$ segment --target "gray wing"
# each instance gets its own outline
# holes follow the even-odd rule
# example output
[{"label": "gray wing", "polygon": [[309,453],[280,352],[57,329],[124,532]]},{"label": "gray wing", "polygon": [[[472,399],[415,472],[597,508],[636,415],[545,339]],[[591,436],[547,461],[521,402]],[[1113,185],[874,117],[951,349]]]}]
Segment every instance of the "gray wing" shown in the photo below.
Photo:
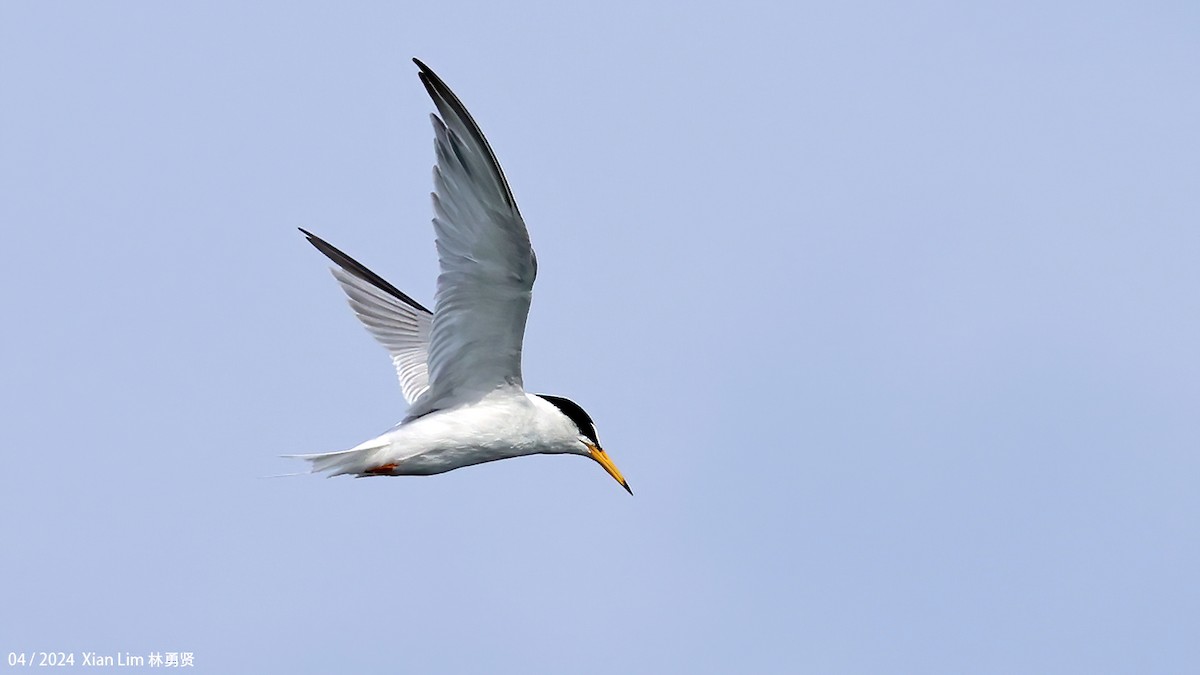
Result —
[{"label": "gray wing", "polygon": [[523,336],[536,270],[536,260],[526,228],[501,169],[481,131],[456,96],[426,65],[414,59],[420,69],[419,75],[439,113],[432,116],[437,162],[434,168],[433,218],[440,268],[428,352],[428,391],[409,414],[412,418],[427,411],[475,400],[495,388],[507,385],[522,387],[521,358]]},{"label": "gray wing", "polygon": [[428,349],[433,315],[430,311],[352,258],[315,235],[300,229],[314,246],[339,266],[331,270],[348,297],[352,309],[371,334],[387,349],[395,367],[404,397],[410,405],[429,389],[428,363]]}]

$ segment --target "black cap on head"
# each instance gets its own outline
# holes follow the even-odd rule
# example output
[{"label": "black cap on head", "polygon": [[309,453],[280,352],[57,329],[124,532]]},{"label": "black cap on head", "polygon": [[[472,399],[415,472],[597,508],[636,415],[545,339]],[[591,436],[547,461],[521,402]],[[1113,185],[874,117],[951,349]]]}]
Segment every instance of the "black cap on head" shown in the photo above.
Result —
[{"label": "black cap on head", "polygon": [[580,433],[596,446],[600,448],[595,424],[587,413],[577,404],[567,398],[556,396],[540,394],[537,395],[552,404],[561,412],[574,422]]}]

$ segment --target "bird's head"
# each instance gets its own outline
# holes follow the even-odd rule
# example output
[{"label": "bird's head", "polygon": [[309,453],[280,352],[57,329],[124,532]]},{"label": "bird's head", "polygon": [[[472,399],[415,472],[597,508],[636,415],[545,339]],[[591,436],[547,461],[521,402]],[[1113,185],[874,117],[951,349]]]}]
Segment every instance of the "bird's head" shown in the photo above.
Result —
[{"label": "bird's head", "polygon": [[598,463],[618,482],[632,495],[632,491],[619,470],[600,445],[595,425],[591,418],[579,405],[568,399],[562,397],[540,394],[537,396],[551,404],[573,424],[578,435],[577,439],[578,447],[571,452],[589,457]]}]

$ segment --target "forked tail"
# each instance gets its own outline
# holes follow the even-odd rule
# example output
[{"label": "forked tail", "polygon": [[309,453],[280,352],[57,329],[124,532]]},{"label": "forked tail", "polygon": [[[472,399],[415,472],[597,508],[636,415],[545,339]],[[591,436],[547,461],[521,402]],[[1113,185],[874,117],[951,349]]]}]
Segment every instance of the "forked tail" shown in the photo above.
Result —
[{"label": "forked tail", "polygon": [[379,450],[388,444],[361,445],[352,449],[322,453],[310,454],[282,455],[286,458],[301,459],[310,462],[310,473],[319,473],[328,472],[330,477],[340,475],[350,474],[361,475],[369,468],[377,464],[371,459]]}]

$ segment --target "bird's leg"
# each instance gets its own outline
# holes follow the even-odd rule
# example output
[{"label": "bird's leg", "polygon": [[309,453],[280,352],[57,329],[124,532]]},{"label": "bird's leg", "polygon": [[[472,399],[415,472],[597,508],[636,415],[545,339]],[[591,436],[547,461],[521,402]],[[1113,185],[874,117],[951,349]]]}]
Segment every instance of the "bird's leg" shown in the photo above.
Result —
[{"label": "bird's leg", "polygon": [[398,465],[395,463],[389,463],[373,467],[365,470],[364,473],[372,475],[385,475],[389,474],[396,469]]}]

